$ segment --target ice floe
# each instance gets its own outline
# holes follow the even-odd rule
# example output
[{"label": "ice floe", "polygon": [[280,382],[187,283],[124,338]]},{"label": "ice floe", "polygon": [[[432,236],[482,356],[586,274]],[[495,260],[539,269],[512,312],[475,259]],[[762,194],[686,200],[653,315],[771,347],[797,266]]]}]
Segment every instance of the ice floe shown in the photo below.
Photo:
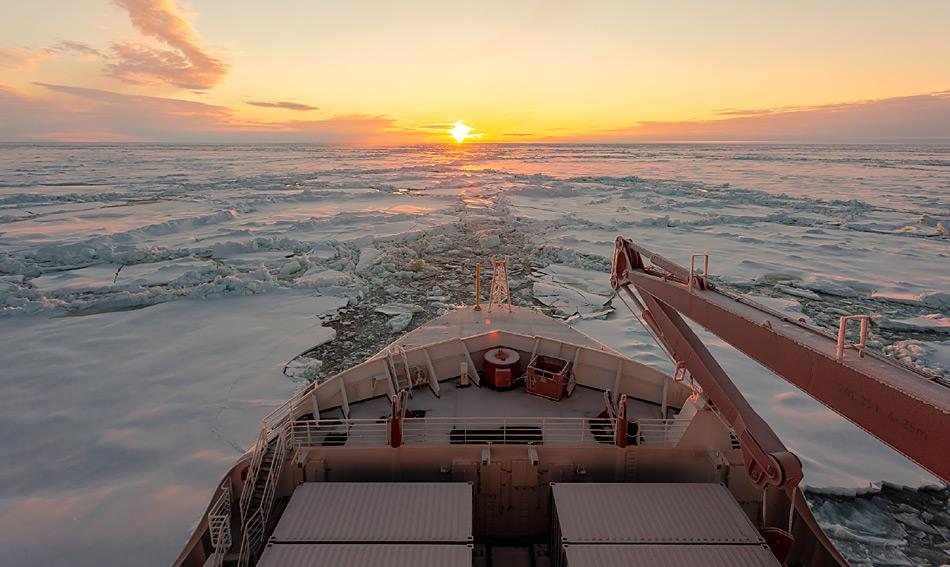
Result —
[{"label": "ice floe", "polygon": [[560,264],[552,264],[538,271],[539,275],[533,285],[533,295],[538,301],[564,315],[580,314],[585,315],[602,312],[609,303],[613,293],[608,283],[608,274],[582,269]]},{"label": "ice floe", "polygon": [[884,350],[896,358],[907,364],[918,368],[929,373],[944,376],[950,375],[950,341],[936,342],[913,340],[904,340],[885,346]]},{"label": "ice floe", "polygon": [[950,318],[938,313],[933,313],[917,317],[901,319],[882,318],[877,324],[883,328],[895,330],[937,333],[950,333]]}]

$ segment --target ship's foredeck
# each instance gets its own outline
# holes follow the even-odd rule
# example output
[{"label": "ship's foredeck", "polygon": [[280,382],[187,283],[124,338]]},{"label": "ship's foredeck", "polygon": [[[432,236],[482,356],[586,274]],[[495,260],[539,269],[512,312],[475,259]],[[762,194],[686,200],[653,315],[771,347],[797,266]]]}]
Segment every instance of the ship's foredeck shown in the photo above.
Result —
[{"label": "ship's foredeck", "polygon": [[[637,423],[638,442],[672,444],[688,422],[688,418],[669,424],[670,412],[681,408],[689,391],[657,371],[629,359],[564,323],[529,309],[517,307],[478,311],[465,307],[446,314],[405,335],[363,363],[300,392],[286,407],[276,412],[271,423],[289,423],[289,433],[297,445],[381,445],[393,443],[387,421],[393,416],[392,397],[402,389],[411,393],[400,409],[405,412],[401,444],[503,443],[548,444],[598,444],[609,439],[601,430],[608,430],[617,407],[621,393],[626,395],[626,420]],[[566,376],[548,379],[547,392],[530,388],[526,370],[536,355],[565,367]],[[492,359],[511,370],[510,383],[496,384],[489,366]],[[468,372],[470,385],[462,388],[460,373]],[[503,350],[507,359],[495,358]]]}]

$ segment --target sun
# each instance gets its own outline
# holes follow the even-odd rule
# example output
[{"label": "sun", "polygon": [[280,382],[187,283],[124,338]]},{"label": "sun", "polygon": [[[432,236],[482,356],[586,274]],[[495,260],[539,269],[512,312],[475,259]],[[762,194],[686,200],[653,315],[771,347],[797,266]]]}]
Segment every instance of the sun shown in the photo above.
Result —
[{"label": "sun", "polygon": [[469,135],[473,128],[465,124],[461,121],[457,121],[454,125],[455,126],[447,131],[458,143],[462,143]]}]

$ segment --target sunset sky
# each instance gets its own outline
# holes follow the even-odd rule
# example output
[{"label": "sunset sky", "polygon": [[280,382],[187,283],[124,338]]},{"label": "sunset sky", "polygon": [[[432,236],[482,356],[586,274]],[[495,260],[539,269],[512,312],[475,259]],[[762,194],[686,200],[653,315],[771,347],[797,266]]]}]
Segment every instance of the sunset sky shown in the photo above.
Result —
[{"label": "sunset sky", "polygon": [[473,128],[468,141],[505,142],[560,141],[586,142],[704,140],[854,141],[950,140],[950,1],[933,1],[659,2],[482,1],[465,3],[271,0],[0,0],[0,141],[301,141],[377,144],[456,142],[448,132],[458,120]]}]

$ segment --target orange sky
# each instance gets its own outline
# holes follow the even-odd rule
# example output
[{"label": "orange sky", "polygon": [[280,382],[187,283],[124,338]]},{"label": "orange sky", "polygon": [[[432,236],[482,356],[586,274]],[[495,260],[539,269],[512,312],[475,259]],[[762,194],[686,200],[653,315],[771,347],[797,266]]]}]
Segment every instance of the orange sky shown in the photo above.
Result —
[{"label": "orange sky", "polygon": [[68,4],[57,0],[0,0],[5,15],[0,26],[0,140],[299,141],[381,144],[454,141],[448,132],[458,120],[473,128],[469,141],[504,142],[561,141],[779,140],[806,141],[950,140],[950,35],[943,29],[950,18],[950,2],[802,1],[792,3],[716,2],[655,2],[485,1],[464,6],[443,2],[237,2],[221,0],[96,0]]}]

